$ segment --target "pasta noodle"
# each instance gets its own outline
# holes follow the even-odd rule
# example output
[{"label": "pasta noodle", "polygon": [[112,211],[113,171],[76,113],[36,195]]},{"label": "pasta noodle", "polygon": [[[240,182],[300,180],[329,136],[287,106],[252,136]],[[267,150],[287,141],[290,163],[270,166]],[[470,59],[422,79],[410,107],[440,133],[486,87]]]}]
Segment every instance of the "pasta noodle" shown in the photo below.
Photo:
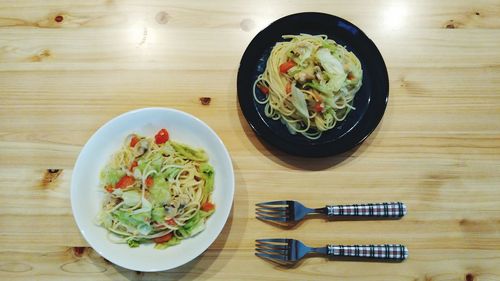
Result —
[{"label": "pasta noodle", "polygon": [[253,86],[253,94],[256,102],[265,105],[264,112],[266,116],[274,120],[279,120],[286,125],[291,134],[300,134],[309,139],[317,139],[321,137],[322,133],[335,127],[338,122],[343,121],[351,110],[355,110],[353,103],[354,97],[362,85],[362,70],[360,61],[354,54],[325,35],[317,35],[302,34],[298,35],[284,35],[283,39],[291,39],[290,41],[278,42],[273,48],[267,61],[265,71],[258,76]]}]

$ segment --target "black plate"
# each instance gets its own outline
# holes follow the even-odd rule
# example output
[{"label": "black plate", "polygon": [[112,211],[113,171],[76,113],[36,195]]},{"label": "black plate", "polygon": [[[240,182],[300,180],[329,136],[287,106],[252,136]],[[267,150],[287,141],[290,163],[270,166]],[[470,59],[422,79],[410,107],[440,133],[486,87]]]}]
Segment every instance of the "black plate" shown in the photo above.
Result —
[{"label": "black plate", "polygon": [[[296,155],[314,157],[326,156],[338,154],[351,149],[364,141],[379,123],[384,113],[388,99],[389,87],[387,70],[381,54],[373,42],[357,27],[348,21],[332,15],[321,13],[307,12],[287,16],[277,20],[256,35],[243,54],[238,72],[237,85],[239,104],[246,119],[256,134],[267,142],[288,153]],[[283,41],[281,35],[306,33],[314,35],[324,34],[354,53],[360,60],[363,71],[363,85],[356,95],[354,101],[355,110],[351,111],[343,122],[338,123],[334,128],[326,132],[317,140],[310,140],[299,134],[295,135],[290,134],[285,126],[279,121],[274,121],[264,115],[264,106],[254,101],[252,89],[255,80],[264,70],[270,51],[276,42]]]}]

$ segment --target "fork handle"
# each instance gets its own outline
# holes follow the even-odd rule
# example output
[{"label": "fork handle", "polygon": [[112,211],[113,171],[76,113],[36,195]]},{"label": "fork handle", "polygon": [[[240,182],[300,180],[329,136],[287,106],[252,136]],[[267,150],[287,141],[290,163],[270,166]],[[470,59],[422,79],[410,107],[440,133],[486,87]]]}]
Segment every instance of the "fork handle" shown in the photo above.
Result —
[{"label": "fork handle", "polygon": [[347,257],[369,259],[385,260],[402,261],[408,258],[408,249],[404,245],[396,244],[384,244],[382,245],[351,245],[347,246],[343,245],[327,245],[327,255],[334,257]]},{"label": "fork handle", "polygon": [[392,202],[388,203],[361,204],[345,205],[330,205],[326,206],[326,212],[328,216],[351,216],[374,217],[387,217],[398,218],[402,217],[406,214],[407,210],[406,206],[401,202]]}]

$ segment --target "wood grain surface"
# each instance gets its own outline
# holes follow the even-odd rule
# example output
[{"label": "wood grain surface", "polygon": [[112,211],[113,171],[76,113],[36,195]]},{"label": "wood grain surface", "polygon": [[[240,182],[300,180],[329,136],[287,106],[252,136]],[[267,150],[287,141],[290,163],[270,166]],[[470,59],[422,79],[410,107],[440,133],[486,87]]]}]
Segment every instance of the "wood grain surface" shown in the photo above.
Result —
[{"label": "wood grain surface", "polygon": [[[464,1],[392,1],[330,0],[318,1],[141,1],[97,0],[73,1],[1,0],[0,9],[0,280],[268,280],[437,280],[500,280],[500,78],[500,2],[496,0]],[[93,132],[109,119],[129,110],[150,106],[173,107],[195,115],[210,125],[220,136],[230,151],[235,169],[236,191],[232,214],[221,235],[207,251],[194,261],[168,272],[146,273],[130,271],[111,264],[91,249],[81,236],[72,217],[69,194],[72,169],[79,151]],[[319,11],[338,15],[358,25],[378,46],[387,64],[390,80],[390,100],[383,120],[375,132],[357,149],[336,157],[314,160],[287,156],[260,142],[244,120],[236,101],[236,78],[239,61],[246,46],[257,32],[279,17],[300,11]],[[254,239],[265,237],[288,237],[300,239],[311,245],[363,243],[402,243],[409,247],[410,259],[400,264],[341,262],[317,258],[308,259],[295,268],[280,268],[254,256]],[[264,200],[294,198],[312,206],[336,203],[403,201],[408,205],[408,215],[400,221],[330,222],[319,219],[306,221],[294,229],[284,230],[254,219],[254,204]],[[198,99],[203,96],[212,97],[210,105],[202,105]]]}]

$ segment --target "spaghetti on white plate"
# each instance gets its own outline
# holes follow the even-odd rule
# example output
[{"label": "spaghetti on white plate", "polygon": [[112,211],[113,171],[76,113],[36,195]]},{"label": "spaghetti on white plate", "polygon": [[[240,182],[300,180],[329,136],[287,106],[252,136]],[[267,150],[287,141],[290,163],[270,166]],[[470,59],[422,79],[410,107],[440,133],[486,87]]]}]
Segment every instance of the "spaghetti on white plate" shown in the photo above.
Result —
[{"label": "spaghetti on white plate", "polygon": [[144,243],[155,243],[155,248],[162,249],[178,244],[184,239],[195,235],[204,230],[207,218],[214,212],[215,207],[211,200],[214,183],[214,169],[208,162],[207,154],[201,149],[196,149],[169,139],[169,135],[167,129],[162,129],[153,137],[144,137],[134,134],[128,136],[120,149],[101,172],[101,184],[107,194],[98,218],[98,223],[108,230],[108,238],[112,241],[118,243],[126,243],[131,247],[136,247]]},{"label": "spaghetti on white plate", "polygon": [[[322,133],[335,127],[336,123],[345,119],[350,110],[354,110],[353,101],[355,95],[361,87],[363,73],[360,61],[354,54],[325,35],[317,35],[301,34],[299,35],[283,35],[283,39],[291,39],[290,41],[278,42],[273,48],[267,61],[266,69],[256,80],[253,87],[254,99],[261,104],[265,104],[265,115],[286,125],[291,134],[300,134],[309,139],[317,139],[321,137]],[[263,96],[258,94],[258,89]]]}]

